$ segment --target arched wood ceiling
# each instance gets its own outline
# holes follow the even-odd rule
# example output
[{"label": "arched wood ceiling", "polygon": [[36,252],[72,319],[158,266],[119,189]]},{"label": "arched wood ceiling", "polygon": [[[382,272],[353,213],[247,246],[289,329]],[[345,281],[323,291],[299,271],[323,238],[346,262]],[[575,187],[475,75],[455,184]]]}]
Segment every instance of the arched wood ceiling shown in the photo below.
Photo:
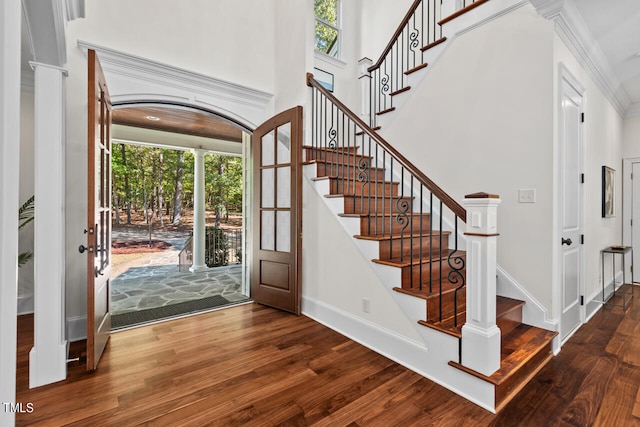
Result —
[{"label": "arched wood ceiling", "polygon": [[[222,119],[206,113],[169,107],[151,106],[132,106],[114,109],[112,119],[113,124],[142,128],[222,140],[236,142],[242,142],[242,129]],[[157,118],[157,121],[148,117]]]}]

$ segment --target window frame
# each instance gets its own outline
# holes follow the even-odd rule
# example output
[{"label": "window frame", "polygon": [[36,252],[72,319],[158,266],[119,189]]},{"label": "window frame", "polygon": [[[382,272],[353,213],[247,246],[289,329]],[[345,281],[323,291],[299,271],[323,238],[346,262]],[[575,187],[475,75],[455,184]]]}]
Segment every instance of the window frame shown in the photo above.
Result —
[{"label": "window frame", "polygon": [[335,49],[337,50],[335,55],[319,50],[314,39],[314,51],[320,54],[333,59],[340,60],[342,52],[342,31],[341,27],[342,21],[342,0],[336,0],[336,25],[332,24],[317,16],[314,8],[314,33],[315,31],[315,23],[319,23],[330,28],[335,30],[337,33],[335,45]]}]

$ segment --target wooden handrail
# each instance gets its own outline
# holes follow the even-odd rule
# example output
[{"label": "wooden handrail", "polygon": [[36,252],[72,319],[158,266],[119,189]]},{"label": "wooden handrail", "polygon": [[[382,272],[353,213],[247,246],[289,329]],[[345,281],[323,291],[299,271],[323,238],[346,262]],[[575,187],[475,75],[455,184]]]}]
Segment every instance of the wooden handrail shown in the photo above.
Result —
[{"label": "wooden handrail", "polygon": [[466,222],[466,210],[457,202],[423,173],[370,127],[364,122],[353,112],[334,96],[317,81],[314,78],[313,73],[307,73],[307,85],[318,90],[342,111],[346,116],[357,124],[362,130],[365,133],[388,151],[398,162],[435,196],[441,201],[457,216]]},{"label": "wooden handrail", "polygon": [[371,72],[379,68],[389,52],[390,52],[397,40],[404,30],[410,19],[413,15],[415,11],[422,2],[422,0],[415,0],[411,7],[403,19],[380,57],[376,63],[367,69],[368,72]]}]

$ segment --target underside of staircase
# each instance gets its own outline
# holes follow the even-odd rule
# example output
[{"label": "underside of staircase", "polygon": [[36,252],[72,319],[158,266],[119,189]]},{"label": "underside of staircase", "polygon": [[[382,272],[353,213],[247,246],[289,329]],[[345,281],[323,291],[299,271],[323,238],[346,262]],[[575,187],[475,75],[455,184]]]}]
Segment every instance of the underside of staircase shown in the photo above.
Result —
[{"label": "underside of staircase", "polygon": [[[424,300],[425,316],[418,324],[462,340],[461,329],[466,320],[465,251],[452,249],[453,234],[428,212],[421,212],[413,196],[403,195],[402,183],[386,179],[388,174],[384,167],[375,167],[373,157],[361,154],[358,146],[342,147],[305,147],[306,164],[314,164],[316,168],[316,181],[325,180],[329,182],[330,193],[324,197],[342,200],[343,209],[339,216],[359,218],[361,232],[352,238],[378,242],[378,257],[370,262],[400,269],[401,283],[392,284],[394,291]],[[490,376],[482,375],[462,365],[460,360],[452,360],[448,364],[495,386],[495,410],[500,410],[552,357],[552,340],[558,333],[522,324],[523,301],[498,296],[496,303],[497,324],[501,331],[501,368]],[[362,179],[363,164],[370,165],[367,179]]]}]

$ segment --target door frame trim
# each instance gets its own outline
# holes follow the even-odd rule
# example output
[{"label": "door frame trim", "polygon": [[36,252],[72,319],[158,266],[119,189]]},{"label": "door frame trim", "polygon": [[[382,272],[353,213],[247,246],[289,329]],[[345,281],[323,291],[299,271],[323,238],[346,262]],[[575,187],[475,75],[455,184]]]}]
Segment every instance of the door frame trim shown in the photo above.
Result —
[{"label": "door frame trim", "polygon": [[[631,178],[634,163],[640,163],[640,157],[635,157],[631,158],[623,158],[622,165],[622,245],[632,246],[632,230],[630,220],[633,216],[633,181]],[[631,263],[626,263],[626,277],[631,277],[631,266],[633,263],[633,259]]]},{"label": "door frame trim", "polygon": [[[557,140],[555,148],[556,167],[554,172],[555,176],[555,188],[556,192],[554,214],[556,218],[552,243],[553,260],[556,265],[555,270],[555,290],[553,294],[558,306],[557,316],[558,320],[558,349],[580,328],[580,324],[562,340],[562,291],[562,274],[561,263],[562,251],[559,245],[562,235],[562,226],[561,222],[562,214],[561,183],[560,179],[561,171],[561,148],[563,143],[562,138],[561,125],[563,116],[562,111],[562,100],[565,84],[570,86],[581,96],[580,112],[585,113],[587,100],[585,88],[571,72],[564,63],[560,62],[558,66],[557,93],[556,103],[557,107],[555,129]],[[584,243],[579,255],[579,270],[580,274],[578,287],[580,295],[585,295],[585,276],[586,272],[585,259],[586,248],[588,243]],[[586,196],[584,183],[580,188],[580,229],[584,234],[586,222]],[[586,162],[585,137],[584,124],[582,124],[580,134],[580,168],[584,173]],[[580,308],[580,319],[582,325],[586,322],[586,308],[588,300]]]}]

